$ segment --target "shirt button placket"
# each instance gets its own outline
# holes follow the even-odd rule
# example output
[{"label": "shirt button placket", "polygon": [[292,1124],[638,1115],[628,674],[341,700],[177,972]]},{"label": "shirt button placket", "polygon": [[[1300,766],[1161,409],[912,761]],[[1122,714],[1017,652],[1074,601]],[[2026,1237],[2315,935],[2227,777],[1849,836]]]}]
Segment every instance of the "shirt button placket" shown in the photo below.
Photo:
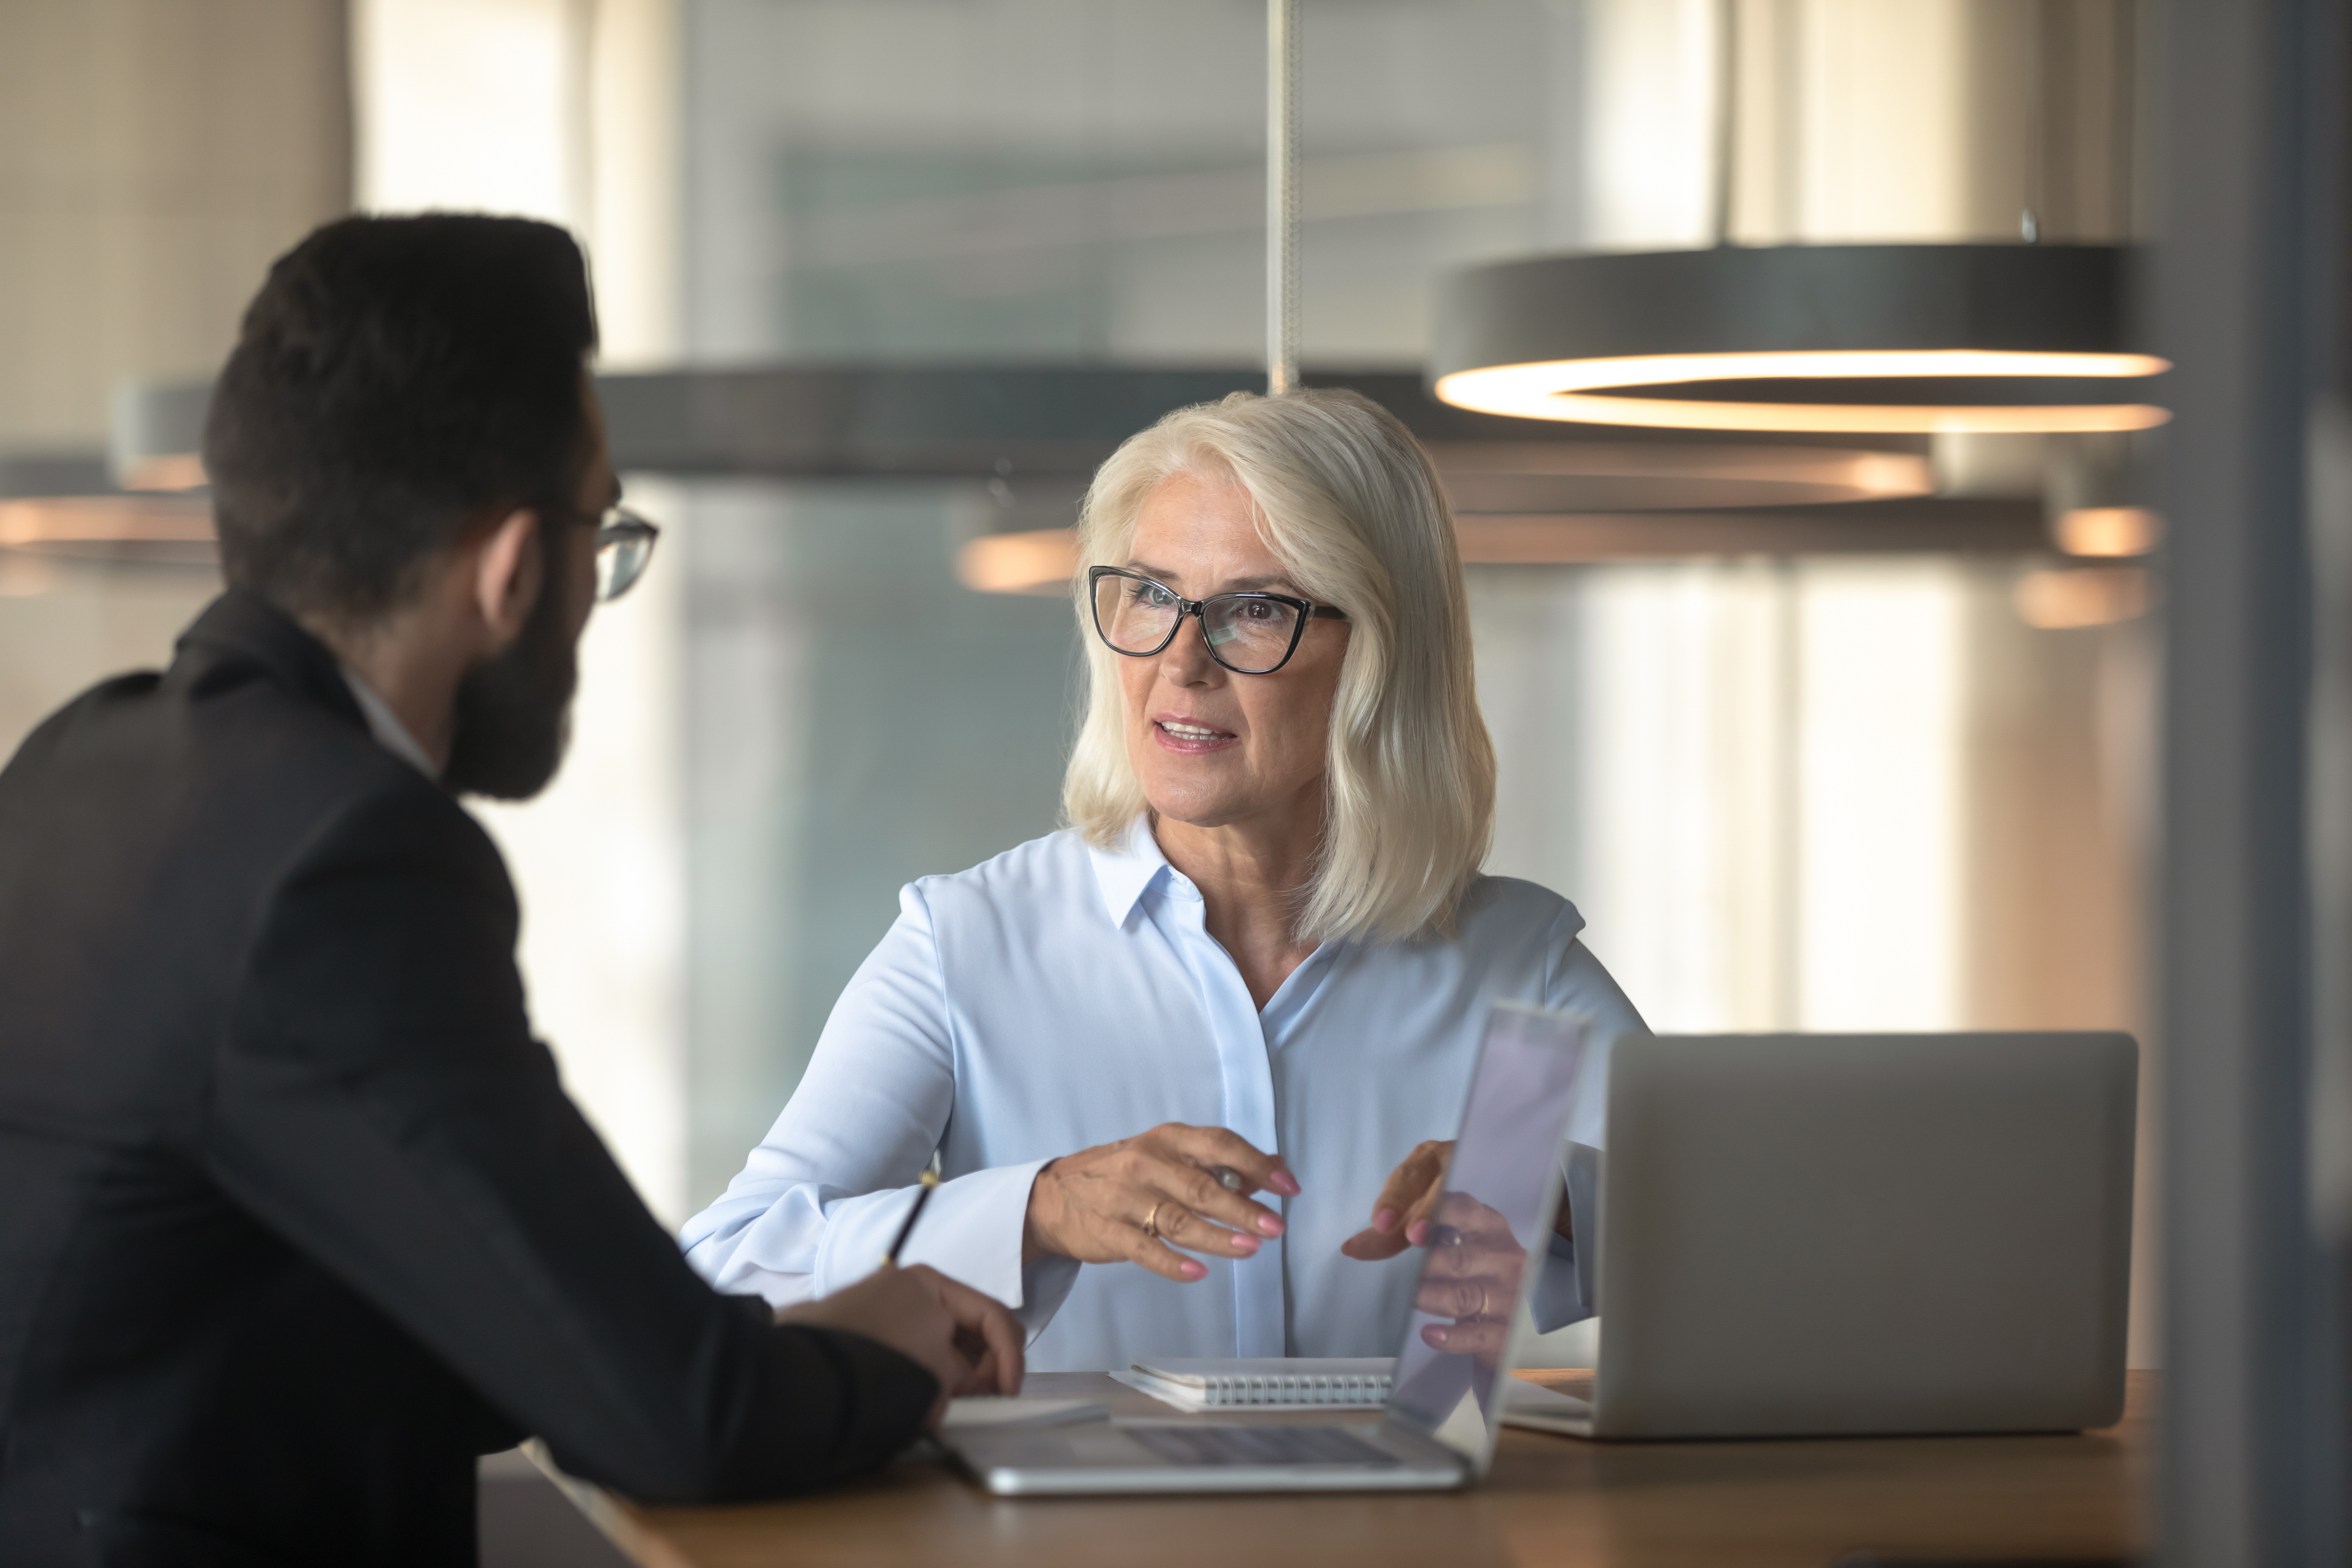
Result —
[{"label": "shirt button placket", "polygon": [[[1271,1067],[1261,1017],[1231,956],[1205,931],[1205,909],[1193,884],[1178,875],[1171,889],[1183,903],[1181,922],[1189,938],[1191,965],[1198,983],[1220,1067],[1226,1128],[1268,1153],[1279,1153]],[[1263,1237],[1259,1253],[1233,1265],[1236,1356],[1279,1357],[1285,1354],[1283,1237]],[[1278,1196],[1267,1205],[1279,1207]]]}]

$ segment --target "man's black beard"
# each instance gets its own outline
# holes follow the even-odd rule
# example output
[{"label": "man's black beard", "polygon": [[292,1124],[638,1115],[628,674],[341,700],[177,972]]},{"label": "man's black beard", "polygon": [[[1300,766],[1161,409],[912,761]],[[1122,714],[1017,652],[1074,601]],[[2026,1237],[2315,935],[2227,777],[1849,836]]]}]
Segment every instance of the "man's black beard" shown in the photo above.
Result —
[{"label": "man's black beard", "polygon": [[517,802],[533,797],[548,784],[561,763],[569,738],[570,705],[577,682],[576,647],[564,627],[561,601],[552,572],[520,637],[507,651],[467,674],[456,693],[454,742],[441,782],[449,791]]}]

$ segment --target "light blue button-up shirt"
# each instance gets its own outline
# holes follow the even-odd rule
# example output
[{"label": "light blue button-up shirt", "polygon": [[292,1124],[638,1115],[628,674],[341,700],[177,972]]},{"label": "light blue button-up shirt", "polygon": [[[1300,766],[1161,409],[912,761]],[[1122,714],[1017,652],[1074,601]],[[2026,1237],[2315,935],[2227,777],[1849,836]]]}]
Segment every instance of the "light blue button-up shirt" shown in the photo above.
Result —
[{"label": "light blue button-up shirt", "polygon": [[[1139,822],[1118,852],[1096,851],[1069,831],[1029,842],[964,873],[922,879],[901,891],[901,915],[838,1000],[799,1089],[722,1198],[683,1227],[689,1261],[719,1289],[788,1302],[833,1292],[877,1268],[935,1149],[944,1175],[904,1253],[1005,1302],[1031,1331],[1033,1370],[1099,1370],[1158,1356],[1388,1355],[1397,1352],[1422,1253],[1372,1264],[1343,1258],[1339,1244],[1365,1226],[1387,1174],[1419,1142],[1454,1135],[1487,1010],[1498,999],[1586,1012],[1601,1039],[1646,1030],[1612,978],[1576,937],[1584,921],[1564,899],[1523,880],[1482,877],[1462,900],[1455,937],[1381,944],[1324,943],[1257,1009],[1234,961],[1205,931],[1202,900]],[[1021,1261],[1029,1188],[1046,1161],[1171,1121],[1223,1126],[1285,1161],[1303,1189],[1298,1198],[1258,1195],[1283,1212],[1287,1232],[1246,1260],[1207,1258],[1204,1280],[1178,1284],[1135,1266]],[[1546,1328],[1586,1315],[1570,1247],[1560,1242],[1545,1269],[1537,1315]],[[1605,1050],[1594,1051],[1571,1138],[1598,1147]]]}]

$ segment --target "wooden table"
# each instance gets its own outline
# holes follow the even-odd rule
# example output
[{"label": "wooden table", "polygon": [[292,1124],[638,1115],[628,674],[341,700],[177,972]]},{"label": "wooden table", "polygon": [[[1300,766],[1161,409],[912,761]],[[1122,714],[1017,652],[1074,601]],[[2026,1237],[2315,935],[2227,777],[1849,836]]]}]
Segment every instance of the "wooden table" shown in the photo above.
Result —
[{"label": "wooden table", "polygon": [[[1334,1563],[1475,1568],[1485,1564],[1811,1568],[1866,1549],[1894,1556],[2114,1559],[2145,1552],[2150,1541],[2143,1510],[2154,1453],[2155,1373],[2132,1373],[2126,1419],[2116,1428],[2080,1436],[1603,1445],[1507,1428],[1493,1470],[1475,1490],[1454,1493],[997,1500],[978,1489],[927,1446],[861,1483],[809,1500],[730,1508],[646,1508],[566,1479],[576,1502],[645,1568],[726,1568],[805,1563],[1008,1565],[1181,1564],[1185,1568]],[[1184,1420],[1179,1414],[1096,1373],[1033,1375],[1027,1393],[1097,1398],[1118,1414]],[[1580,1394],[1589,1391],[1589,1372],[1519,1374]]]}]

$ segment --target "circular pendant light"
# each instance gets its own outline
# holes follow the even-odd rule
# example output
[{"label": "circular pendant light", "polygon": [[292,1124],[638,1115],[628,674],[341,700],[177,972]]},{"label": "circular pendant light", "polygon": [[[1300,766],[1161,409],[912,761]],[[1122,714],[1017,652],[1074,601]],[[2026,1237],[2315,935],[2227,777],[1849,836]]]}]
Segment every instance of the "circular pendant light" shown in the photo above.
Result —
[{"label": "circular pendant light", "polygon": [[1928,244],[1736,247],[1657,253],[1549,256],[1471,268],[1446,280],[1438,300],[1432,381],[1437,397],[1454,405],[1496,415],[1621,425],[1714,429],[1875,433],[2121,431],[2149,428],[2169,418],[2149,397],[2149,382],[2168,363],[2124,347],[2124,247],[2100,245]]}]

